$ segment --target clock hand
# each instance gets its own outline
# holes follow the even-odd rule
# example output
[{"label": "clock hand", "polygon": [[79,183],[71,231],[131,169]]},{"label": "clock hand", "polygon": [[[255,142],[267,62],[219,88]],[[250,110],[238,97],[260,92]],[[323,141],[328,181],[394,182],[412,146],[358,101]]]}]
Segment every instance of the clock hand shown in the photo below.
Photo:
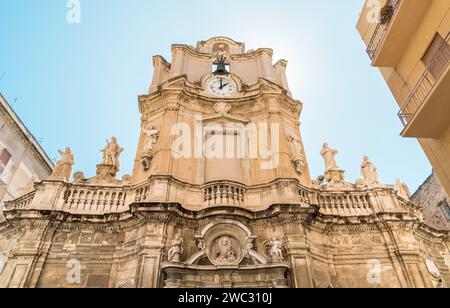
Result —
[{"label": "clock hand", "polygon": [[220,85],[219,89],[222,89],[223,85],[222,87],[223,83],[223,79],[221,77],[220,80]]},{"label": "clock hand", "polygon": [[225,84],[221,86],[223,87],[220,88],[221,90],[228,85],[230,84],[228,83]]}]

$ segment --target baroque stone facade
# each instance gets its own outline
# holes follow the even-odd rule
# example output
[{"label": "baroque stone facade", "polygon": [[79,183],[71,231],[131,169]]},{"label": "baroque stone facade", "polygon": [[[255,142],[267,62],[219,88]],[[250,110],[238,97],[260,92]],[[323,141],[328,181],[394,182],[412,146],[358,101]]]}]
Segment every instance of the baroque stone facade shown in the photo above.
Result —
[{"label": "baroque stone facade", "polygon": [[[113,288],[246,287],[280,288],[379,287],[441,287],[450,283],[448,232],[434,230],[423,223],[421,209],[409,200],[403,185],[385,185],[378,182],[377,167],[365,156],[360,167],[363,178],[354,183],[348,183],[336,160],[338,152],[325,144],[321,152],[325,162],[325,173],[316,180],[311,178],[300,132],[300,116],[303,104],[293,99],[288,87],[285,72],[287,62],[283,60],[272,64],[272,49],[245,50],[244,45],[222,36],[198,43],[197,47],[172,45],[172,64],[159,56],[154,57],[154,78],[148,94],[138,97],[142,118],[142,132],[137,149],[133,174],[116,180],[122,149],[113,137],[105,147],[103,161],[97,167],[97,175],[87,179],[82,172],[75,172],[74,181],[67,181],[66,176],[73,164],[73,154],[67,148],[50,179],[36,184],[36,190],[6,204],[6,223],[0,225],[0,251],[4,261],[0,271],[0,287],[109,287]],[[220,156],[220,148],[227,154]]]}]

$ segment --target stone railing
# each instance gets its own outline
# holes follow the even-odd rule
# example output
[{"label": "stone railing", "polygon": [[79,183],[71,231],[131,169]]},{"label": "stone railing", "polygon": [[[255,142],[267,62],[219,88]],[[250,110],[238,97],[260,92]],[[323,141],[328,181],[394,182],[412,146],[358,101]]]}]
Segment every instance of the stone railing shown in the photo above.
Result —
[{"label": "stone railing", "polygon": [[12,210],[18,210],[25,209],[30,205],[34,198],[36,192],[34,191],[32,192],[27,194],[15,200],[11,201],[5,202],[5,208],[7,211]]},{"label": "stone railing", "polygon": [[145,186],[141,186],[135,189],[135,202],[143,202],[148,201],[150,197],[151,187],[150,185],[143,185]]},{"label": "stone railing", "polygon": [[298,194],[300,202],[303,205],[301,206],[309,205],[310,203],[309,196],[309,192],[302,187],[300,187],[299,190],[299,194]]},{"label": "stone railing", "polygon": [[121,187],[100,187],[88,186],[74,185],[69,187],[66,191],[64,199],[65,199],[63,210],[72,214],[102,215],[112,213],[119,213],[126,212],[129,208],[126,203],[127,192]]},{"label": "stone railing", "polygon": [[236,183],[218,182],[208,184],[203,188],[204,200],[207,206],[242,206],[245,200],[246,188],[243,186]]},{"label": "stone railing", "polygon": [[374,213],[370,203],[370,197],[368,194],[352,193],[336,193],[332,194],[323,192],[318,195],[318,201],[321,208],[320,211],[321,213],[326,215],[347,216],[362,216],[371,215]]}]

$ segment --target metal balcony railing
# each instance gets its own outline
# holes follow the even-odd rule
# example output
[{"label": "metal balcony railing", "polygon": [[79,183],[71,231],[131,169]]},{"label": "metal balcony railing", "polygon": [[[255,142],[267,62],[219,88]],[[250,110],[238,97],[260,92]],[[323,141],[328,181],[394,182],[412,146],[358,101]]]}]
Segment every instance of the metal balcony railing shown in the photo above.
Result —
[{"label": "metal balcony railing", "polygon": [[447,68],[450,62],[450,32],[439,48],[434,57],[427,66],[425,70],[405,101],[398,115],[404,126],[406,127],[421,107],[434,87],[436,83]]},{"label": "metal balcony railing", "polygon": [[389,0],[385,6],[380,13],[380,20],[376,27],[376,28],[370,41],[367,48],[367,52],[371,60],[374,60],[382,44],[391,25],[393,18],[396,13],[399,6],[402,0]]}]

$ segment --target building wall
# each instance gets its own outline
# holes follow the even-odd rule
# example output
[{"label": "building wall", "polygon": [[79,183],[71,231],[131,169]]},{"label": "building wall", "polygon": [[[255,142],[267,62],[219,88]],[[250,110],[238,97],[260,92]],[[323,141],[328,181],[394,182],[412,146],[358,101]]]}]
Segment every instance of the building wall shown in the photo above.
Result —
[{"label": "building wall", "polygon": [[[422,60],[437,32],[445,39],[450,31],[450,0],[410,0],[412,4],[417,6],[417,10],[411,10],[409,19],[405,18],[395,27],[404,29],[405,33],[409,31],[408,39],[405,44],[400,45],[394,50],[384,51],[399,56],[397,61],[388,67],[379,67],[381,73],[393,95],[399,107],[403,105],[427,67]],[[446,191],[450,195],[450,126],[440,136],[431,138],[419,138],[418,140]],[[375,1],[366,1],[356,28],[367,46],[370,42],[378,24],[369,17],[373,17]],[[431,118],[442,117],[446,115],[437,113]],[[381,8],[387,1],[385,0],[381,2]],[[399,10],[405,7],[400,6]]]},{"label": "building wall", "polygon": [[20,197],[23,188],[30,184],[31,177],[35,176],[41,180],[47,179],[51,172],[52,164],[41,149],[36,149],[37,143],[19,120],[5,100],[0,95],[0,154],[6,150],[11,156],[7,164],[4,169],[0,174],[0,181],[1,185],[0,192],[0,208],[3,208],[4,202]]},{"label": "building wall", "polygon": [[433,173],[411,198],[412,201],[423,208],[423,214],[425,222],[428,225],[439,230],[450,230],[450,199],[441,184],[437,176]]}]

